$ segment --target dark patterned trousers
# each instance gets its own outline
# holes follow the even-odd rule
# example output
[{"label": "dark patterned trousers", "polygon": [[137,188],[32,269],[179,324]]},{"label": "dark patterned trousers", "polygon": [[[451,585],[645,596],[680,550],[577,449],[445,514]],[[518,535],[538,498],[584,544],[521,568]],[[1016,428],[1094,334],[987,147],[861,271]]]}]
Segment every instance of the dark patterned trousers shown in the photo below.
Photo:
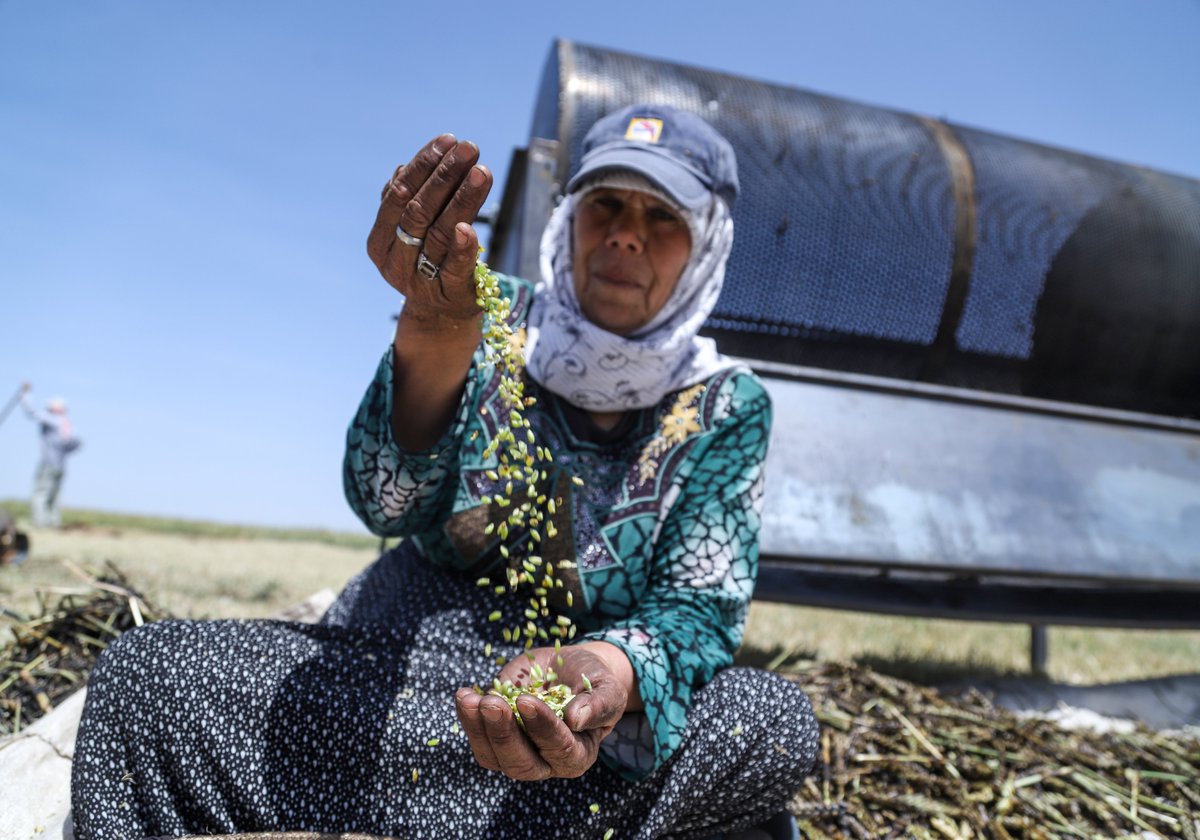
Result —
[{"label": "dark patterned trousers", "polygon": [[[424,606],[403,622],[372,621],[352,586],[322,626],[272,621],[165,621],[125,634],[104,653],[92,674],[73,765],[72,790],[76,836],[81,840],[120,840],[150,836],[263,831],[359,832],[404,838],[601,838],[612,828],[612,840],[662,837],[701,838],[745,828],[779,811],[812,768],[818,744],[818,725],[804,692],[782,677],[753,669],[728,668],[695,694],[683,743],[667,762],[641,781],[629,781],[599,763],[580,778],[521,783],[478,766],[456,722],[452,693],[461,685],[487,681],[496,668],[481,652],[484,623],[443,580],[408,581],[430,589],[406,594]],[[356,613],[362,621],[340,624]]]}]

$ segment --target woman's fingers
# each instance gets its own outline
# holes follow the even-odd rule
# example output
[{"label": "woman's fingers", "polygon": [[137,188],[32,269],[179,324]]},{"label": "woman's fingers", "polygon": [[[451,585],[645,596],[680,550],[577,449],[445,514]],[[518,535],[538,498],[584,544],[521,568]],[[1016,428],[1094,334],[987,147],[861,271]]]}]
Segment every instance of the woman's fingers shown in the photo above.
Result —
[{"label": "woman's fingers", "polygon": [[517,722],[515,716],[505,700],[498,697],[488,696],[481,699],[480,712],[489,746],[501,771],[513,779],[532,781],[545,779],[554,775],[552,768],[538,753]]},{"label": "woman's fingers", "polygon": [[475,144],[446,134],[432,140],[407,164],[399,168],[384,189],[380,209],[368,240],[368,252],[386,280],[406,297],[406,311],[458,321],[477,319],[481,313],[475,299],[474,268],[478,251],[478,237],[471,226],[491,189],[493,178],[487,167],[478,165],[479,150]]},{"label": "woman's fingers", "polygon": [[[432,224],[426,229],[424,250],[428,257],[445,268],[447,260],[455,257],[455,229],[462,224],[470,225],[476,218],[491,188],[492,176],[486,166],[472,165],[450,196]],[[424,195],[419,195],[410,204],[410,208],[422,199]],[[470,256],[472,266],[476,256],[473,252]]]},{"label": "woman's fingers", "polygon": [[525,730],[540,759],[550,766],[552,776],[572,778],[582,775],[595,762],[599,740],[589,732],[575,734],[554,713],[547,704],[533,697],[522,697],[517,702],[518,708],[525,725]]},{"label": "woman's fingers", "polygon": [[568,704],[564,712],[564,721],[570,729],[579,732],[587,730],[602,730],[604,735],[611,730],[625,712],[628,702],[628,691],[606,671],[599,671],[591,679],[592,690],[580,694]]},{"label": "woman's fingers", "polygon": [[418,272],[406,293],[411,299],[415,293],[418,301],[427,303],[455,318],[470,318],[478,315],[473,276],[478,244],[473,229],[464,237],[456,232],[460,225],[470,226],[490,191],[492,176],[486,167],[476,165],[479,149],[471,142],[458,142],[443,158],[415,196],[408,202],[400,218],[399,227],[410,235],[424,238],[422,245],[393,248],[387,259],[386,273],[402,275],[414,264]]},{"label": "woman's fingers", "polygon": [[[385,264],[389,255],[400,242],[396,237],[396,229],[410,201],[420,190],[447,153],[457,145],[453,134],[442,134],[423,146],[408,164],[399,167],[384,188],[375,223],[368,237],[367,250],[372,260],[386,276]],[[422,236],[423,232],[409,232],[415,236]]]},{"label": "woman's fingers", "polygon": [[521,730],[515,716],[505,700],[499,697],[478,695],[471,689],[460,689],[456,694],[456,711],[477,762],[486,769],[502,772],[514,779],[530,781],[548,778],[554,774],[549,764],[540,757],[530,741]]},{"label": "woman's fingers", "polygon": [[489,770],[500,771],[501,767],[488,739],[480,707],[483,697],[470,688],[462,688],[455,694],[456,713],[476,759],[479,764]]},{"label": "woman's fingers", "polygon": [[[520,686],[529,684],[533,668],[556,672],[558,679],[580,691],[559,717],[545,702],[531,695],[521,695],[516,702],[523,726],[518,723],[503,697],[479,695],[470,690],[460,690],[455,698],[461,720],[479,764],[517,779],[534,780],[552,777],[579,777],[595,764],[601,740],[610,732],[625,711],[628,701],[628,690],[601,655],[586,645],[561,648],[536,648],[504,665],[497,678]],[[589,676],[590,690],[582,691],[583,673]],[[469,226],[461,223],[459,233],[465,233]]]},{"label": "woman's fingers", "polygon": [[[434,238],[426,244],[426,252],[440,261],[447,254],[450,232],[457,221],[472,221],[478,208],[486,197],[486,189],[481,195],[479,204],[465,217],[461,215],[446,226],[445,221],[438,232],[431,230],[458,193],[470,181],[469,176],[479,159],[479,149],[472,141],[459,141],[449,149],[408,200],[398,221],[401,228],[415,237]],[[477,193],[483,182],[479,182],[473,191]]]},{"label": "woman's fingers", "polygon": [[595,762],[602,734],[594,730],[574,734],[543,701],[529,696],[519,698],[517,704],[524,726],[520,725],[506,701],[499,697],[478,695],[471,689],[460,689],[455,698],[458,717],[478,763],[485,768],[501,772],[514,779],[532,781],[555,777],[577,777],[586,772]]}]

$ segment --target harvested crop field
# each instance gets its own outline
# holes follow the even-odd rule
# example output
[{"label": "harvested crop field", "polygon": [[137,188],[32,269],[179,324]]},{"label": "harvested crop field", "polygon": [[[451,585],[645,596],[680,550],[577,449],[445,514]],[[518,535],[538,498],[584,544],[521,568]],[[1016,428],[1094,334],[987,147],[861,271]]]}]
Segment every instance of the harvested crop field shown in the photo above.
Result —
[{"label": "harvested crop field", "polygon": [[[978,692],[941,695],[922,680],[1020,674],[1027,652],[1026,628],[949,622],[925,622],[756,603],[740,660],[781,671],[805,687],[822,722],[823,754],[817,770],[791,805],[805,838],[927,837],[940,838],[1196,837],[1200,822],[1200,742],[1192,731],[1160,732],[1132,725],[1103,732],[1067,729],[1047,719],[1013,715]],[[367,537],[261,531],[232,533],[194,528],[181,533],[135,521],[79,522],[60,532],[33,532],[35,551],[22,567],[0,569],[0,594],[7,631],[0,654],[0,736],[26,727],[85,682],[90,663],[110,638],[137,623],[165,616],[246,617],[272,615],[322,589],[335,590],[375,556],[379,543]],[[1051,650],[1052,677],[1088,681],[1129,679],[1195,671],[1200,634],[1060,630]]]}]

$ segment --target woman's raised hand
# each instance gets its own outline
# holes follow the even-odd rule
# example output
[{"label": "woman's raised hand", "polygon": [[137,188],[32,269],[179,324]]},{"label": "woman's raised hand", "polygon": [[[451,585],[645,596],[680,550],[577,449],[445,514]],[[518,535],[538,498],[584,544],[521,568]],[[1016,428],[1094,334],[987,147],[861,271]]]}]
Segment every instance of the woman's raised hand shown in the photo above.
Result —
[{"label": "woman's raised hand", "polygon": [[[561,720],[545,702],[528,695],[518,698],[517,707],[524,725],[523,730],[505,699],[494,695],[480,695],[468,687],[456,692],[456,710],[477,761],[486,768],[499,771],[514,779],[530,781],[556,777],[579,777],[596,762],[600,743],[626,710],[630,696],[628,677],[623,677],[588,643],[561,648],[562,666],[558,666],[554,648],[536,648],[529,652],[542,670],[554,669],[560,682],[570,686],[577,696],[567,705]],[[520,685],[529,683],[530,659],[524,654],[504,667],[497,678]],[[584,675],[592,688],[585,691]]]},{"label": "woman's raised hand", "polygon": [[456,140],[452,134],[443,134],[430,141],[406,164],[398,168],[384,188],[378,215],[367,241],[368,254],[388,283],[406,296],[405,315],[425,320],[441,318],[472,321],[480,315],[475,292],[473,272],[478,252],[478,238],[472,224],[492,187],[492,175],[486,166],[478,165],[479,149],[473,142]]}]

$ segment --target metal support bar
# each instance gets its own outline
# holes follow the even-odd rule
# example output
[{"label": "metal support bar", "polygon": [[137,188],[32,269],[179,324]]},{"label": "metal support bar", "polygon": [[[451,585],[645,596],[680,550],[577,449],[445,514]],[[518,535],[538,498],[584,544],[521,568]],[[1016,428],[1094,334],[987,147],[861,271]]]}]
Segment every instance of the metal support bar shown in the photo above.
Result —
[{"label": "metal support bar", "polygon": [[1043,624],[1030,624],[1030,664],[1031,672],[1037,676],[1046,676],[1046,663],[1048,651],[1047,627]]},{"label": "metal support bar", "polygon": [[874,574],[836,572],[808,569],[778,556],[761,555],[755,600],[897,615],[1011,623],[1152,629],[1200,629],[1199,589],[1173,582],[1151,587],[1118,586],[1108,583],[1092,587],[1057,585],[1033,578],[1022,584],[949,577],[936,579],[906,577],[882,569]]},{"label": "metal support bar", "polygon": [[24,387],[18,387],[17,391],[15,392],[10,400],[2,410],[0,410],[0,424],[4,421],[19,401],[24,391]]}]

